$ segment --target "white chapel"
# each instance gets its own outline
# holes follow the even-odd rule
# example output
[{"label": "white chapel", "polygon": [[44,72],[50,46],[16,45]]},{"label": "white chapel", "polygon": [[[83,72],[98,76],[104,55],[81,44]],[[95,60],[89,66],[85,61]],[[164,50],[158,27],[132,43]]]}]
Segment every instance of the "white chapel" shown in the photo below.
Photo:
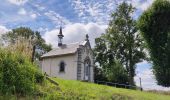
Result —
[{"label": "white chapel", "polygon": [[65,79],[76,80],[92,82],[94,81],[94,65],[93,52],[91,48],[89,40],[89,36],[87,34],[85,40],[81,42],[67,44],[63,44],[62,41],[64,36],[62,32],[62,28],[60,26],[60,30],[58,36],[58,47],[41,56],[41,65],[43,73],[45,73],[51,77],[57,77]]}]

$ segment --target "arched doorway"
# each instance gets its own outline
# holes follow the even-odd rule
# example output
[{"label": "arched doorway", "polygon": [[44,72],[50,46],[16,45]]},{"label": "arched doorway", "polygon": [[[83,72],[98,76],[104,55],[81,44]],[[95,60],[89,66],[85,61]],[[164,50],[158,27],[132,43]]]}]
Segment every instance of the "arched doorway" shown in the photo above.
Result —
[{"label": "arched doorway", "polygon": [[84,80],[89,81],[90,81],[90,70],[91,62],[89,58],[90,57],[86,57],[86,59],[84,61]]}]

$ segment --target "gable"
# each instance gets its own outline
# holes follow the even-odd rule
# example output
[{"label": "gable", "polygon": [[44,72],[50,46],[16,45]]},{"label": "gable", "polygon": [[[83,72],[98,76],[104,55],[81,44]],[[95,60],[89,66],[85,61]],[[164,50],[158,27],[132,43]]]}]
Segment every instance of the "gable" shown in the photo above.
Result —
[{"label": "gable", "polygon": [[92,55],[93,55],[93,50],[92,49],[89,41],[85,41],[84,46],[84,50],[88,56],[89,54]]}]

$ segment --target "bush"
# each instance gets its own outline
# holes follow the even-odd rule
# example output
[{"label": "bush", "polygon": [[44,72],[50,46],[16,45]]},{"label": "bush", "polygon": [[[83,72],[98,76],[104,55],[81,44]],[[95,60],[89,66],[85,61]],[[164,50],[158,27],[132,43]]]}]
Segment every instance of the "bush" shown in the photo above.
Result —
[{"label": "bush", "polygon": [[44,79],[44,75],[39,71],[36,71],[35,76],[36,83],[43,83]]},{"label": "bush", "polygon": [[16,93],[22,95],[29,94],[33,93],[36,88],[35,85],[36,82],[42,82],[43,80],[44,79],[42,74],[38,71],[37,67],[28,60],[27,57],[24,56],[19,53],[15,52],[11,52],[7,50],[1,49],[0,50],[0,92],[4,94],[9,94],[13,93],[14,94]]}]

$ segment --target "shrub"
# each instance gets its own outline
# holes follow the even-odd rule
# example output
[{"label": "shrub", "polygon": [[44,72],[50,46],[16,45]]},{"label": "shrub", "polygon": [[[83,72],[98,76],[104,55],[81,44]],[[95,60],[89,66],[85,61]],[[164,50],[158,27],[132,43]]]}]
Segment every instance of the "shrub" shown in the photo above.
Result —
[{"label": "shrub", "polygon": [[33,93],[36,88],[35,85],[36,82],[42,82],[43,80],[43,75],[38,71],[37,67],[28,60],[27,57],[24,56],[19,53],[15,52],[7,51],[9,50],[0,49],[0,92],[6,94],[16,93],[22,95],[29,94]]},{"label": "shrub", "polygon": [[38,69],[35,74],[35,79],[36,83],[43,83],[44,81],[44,76]]}]

